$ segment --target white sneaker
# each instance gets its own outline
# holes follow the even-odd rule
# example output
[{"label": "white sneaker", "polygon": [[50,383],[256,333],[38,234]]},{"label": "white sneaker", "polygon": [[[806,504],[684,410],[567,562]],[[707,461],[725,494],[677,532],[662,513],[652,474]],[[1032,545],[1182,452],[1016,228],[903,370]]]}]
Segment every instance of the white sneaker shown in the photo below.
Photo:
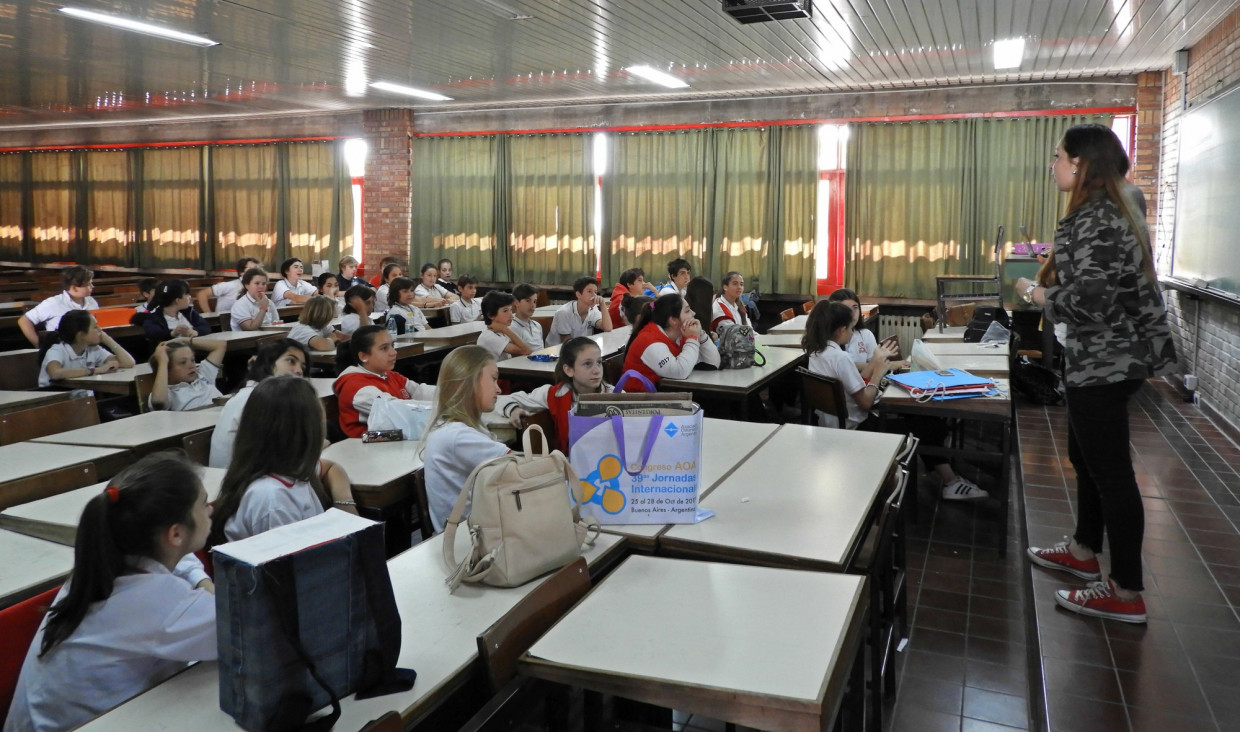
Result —
[{"label": "white sneaker", "polygon": [[988,492],[980,488],[976,485],[964,478],[958,476],[955,480],[950,483],[944,485],[942,491],[942,498],[945,500],[976,500],[988,498],[989,496]]}]

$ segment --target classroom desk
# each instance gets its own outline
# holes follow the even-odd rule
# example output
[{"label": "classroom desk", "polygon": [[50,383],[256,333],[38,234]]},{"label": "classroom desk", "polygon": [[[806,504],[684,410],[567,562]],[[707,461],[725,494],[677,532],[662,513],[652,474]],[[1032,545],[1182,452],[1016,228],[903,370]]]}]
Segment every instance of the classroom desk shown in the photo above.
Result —
[{"label": "classroom desk", "polygon": [[4,558],[0,565],[0,610],[36,595],[62,583],[73,567],[74,550],[70,547],[7,531],[0,530],[0,557]]},{"label": "classroom desk", "polygon": [[478,336],[486,327],[483,321],[472,321],[472,322],[453,325],[421,331],[412,335],[412,339],[430,344],[454,346],[475,344]]},{"label": "classroom desk", "polygon": [[[499,362],[498,366],[501,377],[517,377],[550,382],[554,380],[556,360],[546,361],[536,361],[527,356],[518,356]],[[625,350],[631,331],[631,326],[625,325],[608,332],[598,333],[589,337],[599,345],[603,360]],[[535,351],[533,355],[547,355],[557,360],[562,344],[557,344]]]},{"label": "classroom desk", "polygon": [[[420,355],[428,350],[425,343],[413,340],[406,336],[401,336],[394,342],[398,361]],[[338,349],[334,348],[329,351],[321,351],[311,350],[311,362],[317,364],[334,364]]]},{"label": "classroom desk", "polygon": [[935,355],[943,369],[959,369],[981,377],[994,378],[1007,378],[1009,374],[1010,363],[1007,356],[994,354],[986,355]]},{"label": "classroom desk", "polygon": [[76,389],[89,389],[94,391],[125,396],[136,396],[136,386],[135,381],[138,376],[154,373],[152,368],[148,362],[140,362],[130,369],[122,369],[109,373],[71,378],[52,382],[52,387]]},{"label": "classroom desk", "polygon": [[700,505],[716,512],[716,516],[701,523],[675,525],[659,537],[660,550],[674,555],[841,573],[849,569],[879,505],[878,498],[893,469],[904,442],[904,435],[832,429],[804,425],[786,424],[713,489]]},{"label": "classroom desk", "polygon": [[0,415],[31,408],[54,402],[68,400],[69,394],[65,392],[15,391],[4,390],[0,392]]},{"label": "classroom desk", "polygon": [[[284,322],[259,327],[263,331],[288,333],[294,327],[299,323],[295,320],[290,322]],[[341,318],[337,317],[329,322],[329,325],[337,330],[341,324]]]},{"label": "classroom desk", "polygon": [[432,533],[425,492],[416,490],[415,474],[422,469],[423,462],[417,453],[419,441],[407,441],[364,443],[359,438],[351,438],[332,444],[322,452],[322,458],[338,463],[348,475],[359,507],[370,509],[372,517],[388,522],[390,530],[385,532],[385,540],[390,556],[409,548],[413,526],[410,521],[410,509],[416,510],[419,517],[425,519],[421,526],[424,537]]},{"label": "classroom desk", "polygon": [[204,336],[195,336],[195,346],[205,343],[213,345],[217,342],[222,341],[226,343],[226,352],[237,352],[257,349],[259,341],[279,337],[274,333],[261,330],[249,331],[241,330],[215,332]]},{"label": "classroom desk", "polygon": [[[78,526],[82,512],[88,502],[106,488],[108,480],[93,485],[6,509],[0,515],[0,529],[22,534],[68,546],[74,546]],[[200,475],[210,501],[214,501],[218,495],[226,470],[214,468],[200,468]]]},{"label": "classroom desk", "polygon": [[[333,730],[360,730],[366,723],[394,709],[399,710],[406,727],[414,725],[469,682],[477,670],[477,636],[499,620],[543,580],[534,580],[520,587],[507,589],[465,584],[451,595],[443,584],[447,573],[442,558],[442,533],[389,560],[388,565],[397,606],[403,621],[399,667],[416,669],[418,677],[412,690],[359,701],[351,695],[342,700],[342,715]],[[201,662],[78,729],[84,732],[131,732],[135,730],[179,732],[215,732],[239,729],[233,720],[219,709],[218,662]],[[584,555],[593,570],[615,561],[625,545],[619,537],[600,536],[593,547],[587,547]],[[468,531],[457,532],[457,557],[465,557],[468,547]]]},{"label": "classroom desk", "polygon": [[187,435],[214,427],[219,418],[221,407],[213,407],[192,411],[153,411],[122,419],[37,438],[31,442],[90,446],[129,450],[132,457],[138,457],[164,449],[180,447],[182,438]]},{"label": "classroom desk", "polygon": [[556,311],[560,309],[565,303],[559,302],[553,304],[537,307],[534,312],[532,319],[540,323],[543,329],[544,337],[549,334],[554,317]]},{"label": "classroom desk", "polygon": [[659,384],[659,391],[689,391],[717,396],[740,402],[740,420],[748,420],[750,397],[777,377],[799,365],[805,357],[804,353],[793,349],[768,347],[759,345],[758,350],[766,359],[765,366],[754,366],[742,369],[696,370],[686,379],[662,379]]},{"label": "classroom desk", "polygon": [[937,342],[962,343],[967,326],[951,326],[949,327],[944,327],[941,333],[936,327],[926,331],[922,335],[920,339],[928,343]]},{"label": "classroom desk", "polygon": [[[768,329],[769,334],[804,334],[809,314],[797,314],[792,318],[775,325]],[[864,326],[867,320],[877,314],[879,306],[875,304],[861,305],[861,322]]]},{"label": "classroom desk", "polygon": [[517,663],[520,674],[765,729],[808,731],[828,730],[841,707],[850,675],[853,681],[852,704],[857,705],[864,693],[857,669],[865,664],[860,648],[867,616],[868,600],[863,577],[638,556],[630,556],[529,649]]},{"label": "classroom desk", "polygon": [[790,348],[802,350],[802,343],[803,333],[791,333],[781,332],[775,333],[759,334],[756,339],[757,343],[764,346],[780,348]]},{"label": "classroom desk", "polygon": [[74,446],[36,442],[21,442],[0,447],[0,509],[39,499],[62,492],[69,483],[84,479],[110,478],[131,462],[127,451],[109,448]]},{"label": "classroom desk", "polygon": [[4,314],[6,315],[14,313],[20,314],[26,310],[31,303],[24,301],[16,301],[14,302],[10,302],[0,303],[0,314]]},{"label": "classroom desk", "polygon": [[960,341],[934,341],[924,343],[935,356],[953,356],[964,355],[975,356],[996,355],[1006,357],[1010,355],[1008,344],[1004,343],[991,344],[967,343]]}]

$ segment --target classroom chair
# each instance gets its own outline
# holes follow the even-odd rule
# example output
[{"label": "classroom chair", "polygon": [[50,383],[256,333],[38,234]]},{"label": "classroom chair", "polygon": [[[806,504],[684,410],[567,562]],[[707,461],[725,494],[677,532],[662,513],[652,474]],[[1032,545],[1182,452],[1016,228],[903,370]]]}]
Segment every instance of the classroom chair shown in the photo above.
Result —
[{"label": "classroom chair", "polygon": [[154,373],[135,375],[134,385],[137,402],[138,412],[140,414],[150,411],[149,406],[149,398],[151,394],[155,377]]},{"label": "classroom chair", "polygon": [[99,424],[99,413],[94,397],[85,397],[54,402],[27,409],[11,412],[0,417],[0,445],[6,445]]},{"label": "classroom chair", "polygon": [[61,587],[57,586],[42,593],[0,610],[0,719],[6,718],[13,699],[21,668],[28,650],[47,611]]},{"label": "classroom chair", "polygon": [[813,425],[818,424],[815,409],[836,417],[839,428],[845,428],[848,420],[848,407],[842,384],[838,380],[814,373],[803,367],[797,367],[796,372],[801,377],[801,390],[802,424]]},{"label": "classroom chair", "polygon": [[5,352],[0,352],[0,390],[27,390],[37,388],[40,368],[39,350],[31,348]]},{"label": "classroom chair", "polygon": [[91,485],[100,481],[95,464],[88,462],[83,464],[63,468],[6,482],[0,492],[0,511],[15,506]]},{"label": "classroom chair", "polygon": [[209,461],[211,443],[214,427],[186,435],[182,439],[182,447],[188,458],[198,465],[206,466]]},{"label": "classroom chair", "polygon": [[404,732],[404,722],[398,711],[390,711],[377,719],[370,721],[362,728],[360,732]]},{"label": "classroom chair", "polygon": [[795,312],[791,307],[780,312],[779,314],[781,322],[785,322],[795,317]]},{"label": "classroom chair", "polygon": [[[132,307],[114,307],[112,308],[102,308],[89,311],[95,318],[98,325],[102,328],[128,325],[135,312]],[[127,302],[133,298],[126,298]]]},{"label": "classroom chair", "polygon": [[[1002,249],[1004,238],[1004,226],[1000,225],[997,231],[993,248],[994,260],[994,272],[983,275],[941,275],[936,277],[938,325],[940,333],[946,323],[948,304],[953,302],[996,301],[999,308],[1003,308],[1002,276],[1001,272],[1002,260]],[[967,286],[965,291],[952,291],[957,284]]]},{"label": "classroom chair", "polygon": [[802,312],[805,314],[809,314],[813,308],[816,303],[812,300],[802,303]]}]

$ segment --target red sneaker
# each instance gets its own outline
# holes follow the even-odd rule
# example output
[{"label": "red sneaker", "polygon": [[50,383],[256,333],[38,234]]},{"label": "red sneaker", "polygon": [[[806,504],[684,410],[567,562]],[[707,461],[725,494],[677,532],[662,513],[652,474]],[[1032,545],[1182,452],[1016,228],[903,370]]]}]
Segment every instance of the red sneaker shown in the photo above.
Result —
[{"label": "red sneaker", "polygon": [[1127,601],[1121,600],[1116,594],[1113,584],[1109,581],[1092,583],[1084,590],[1058,590],[1055,599],[1058,605],[1070,611],[1085,615],[1132,623],[1145,623],[1147,619],[1145,603],[1139,594],[1135,600]]},{"label": "red sneaker", "polygon": [[1048,548],[1029,547],[1026,553],[1033,563],[1043,567],[1065,571],[1083,579],[1097,581],[1101,580],[1100,567],[1096,557],[1085,560],[1078,560],[1071,554],[1068,543],[1064,542]]}]

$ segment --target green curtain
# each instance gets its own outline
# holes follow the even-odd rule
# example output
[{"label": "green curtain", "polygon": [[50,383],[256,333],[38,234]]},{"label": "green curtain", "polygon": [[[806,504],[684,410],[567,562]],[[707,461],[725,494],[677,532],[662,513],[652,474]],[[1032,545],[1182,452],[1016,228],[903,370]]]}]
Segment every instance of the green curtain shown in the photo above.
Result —
[{"label": "green curtain", "polygon": [[812,294],[817,290],[815,269],[818,187],[818,125],[813,125],[771,126],[769,148],[771,159],[769,166],[768,209],[777,213],[771,217],[772,232],[770,236],[763,282],[774,284],[769,289],[784,293]]},{"label": "green curtain", "polygon": [[142,180],[141,197],[142,222],[137,252],[139,266],[152,268],[201,267],[203,228],[201,220],[202,166],[203,148],[164,148],[142,150],[138,152]]},{"label": "green curtain", "polygon": [[509,256],[512,267],[512,280],[518,282],[567,283],[595,271],[594,212],[594,195],[590,138],[582,134],[514,135],[508,139],[507,199],[509,203]]},{"label": "green curtain", "polygon": [[19,153],[0,154],[0,260],[21,261],[25,259],[23,253],[24,231],[22,218],[23,214],[23,205],[24,171],[26,154]]},{"label": "green curtain", "polygon": [[210,148],[213,192],[215,237],[214,258],[217,266],[225,266],[243,256],[255,257],[270,269],[278,268],[281,253],[278,249],[279,235],[279,172],[277,148],[274,144],[258,146],[214,146]]},{"label": "green curtain", "polygon": [[410,267],[415,268],[422,262],[446,257],[453,260],[456,274],[471,274],[483,280],[509,279],[507,272],[497,266],[497,205],[498,171],[501,158],[501,140],[495,134],[459,137],[416,137],[413,144],[412,191],[413,216]]},{"label": "green curtain", "polygon": [[[341,201],[338,196],[337,157],[336,145],[328,142],[287,143],[287,187],[288,257],[300,257],[310,270],[309,262],[329,260],[328,268],[334,268],[340,256]],[[350,194],[348,198],[350,245],[352,211]]]},{"label": "green curtain", "polygon": [[[748,284],[759,279],[765,284],[770,282],[771,271],[767,266],[774,217],[768,216],[768,212],[776,210],[770,206],[768,177],[770,162],[768,129],[752,128],[726,128],[710,130],[713,146],[713,196],[707,194],[712,206],[711,246],[704,258],[689,258],[697,273],[707,277],[718,291],[724,273],[734,270],[742,273]],[[668,255],[654,274],[657,281],[667,280],[666,261],[675,257]]]},{"label": "green curtain", "polygon": [[124,151],[86,151],[85,156],[87,209],[86,229],[88,260],[91,264],[109,264],[129,267],[133,262],[133,252],[131,246],[137,239],[133,205],[134,198],[131,179],[131,154]]},{"label": "green curtain", "polygon": [[78,198],[74,172],[76,167],[76,152],[37,152],[31,154],[32,211],[30,212],[33,259],[38,262],[71,261],[76,259],[74,247],[77,231]]}]

